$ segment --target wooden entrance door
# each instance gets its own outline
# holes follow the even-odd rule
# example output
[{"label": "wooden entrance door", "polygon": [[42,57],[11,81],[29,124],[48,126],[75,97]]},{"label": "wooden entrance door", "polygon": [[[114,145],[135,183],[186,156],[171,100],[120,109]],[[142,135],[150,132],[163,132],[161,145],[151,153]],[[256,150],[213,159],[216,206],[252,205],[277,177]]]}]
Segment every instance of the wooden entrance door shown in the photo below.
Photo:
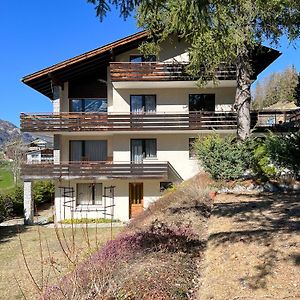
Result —
[{"label": "wooden entrance door", "polygon": [[129,183],[129,218],[133,218],[143,211],[143,183]]}]

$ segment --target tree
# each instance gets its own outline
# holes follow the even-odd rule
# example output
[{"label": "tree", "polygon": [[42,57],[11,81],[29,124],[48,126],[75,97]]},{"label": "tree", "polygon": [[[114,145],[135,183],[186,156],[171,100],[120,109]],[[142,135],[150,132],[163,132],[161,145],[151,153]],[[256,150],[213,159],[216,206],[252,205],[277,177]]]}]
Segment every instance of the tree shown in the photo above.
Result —
[{"label": "tree", "polygon": [[300,72],[298,75],[298,83],[295,89],[294,97],[295,99],[295,105],[299,107],[300,105]]},{"label": "tree", "polygon": [[296,88],[299,83],[298,74],[296,70],[293,66],[288,66],[284,71],[280,72],[274,72],[269,75],[261,81],[258,81],[254,92],[254,100],[253,107],[257,109],[265,108],[277,103],[285,104],[287,103],[294,102],[296,105],[296,99],[297,97],[296,92]]},{"label": "tree", "polygon": [[8,157],[11,159],[11,169],[13,174],[14,180],[15,185],[17,185],[20,175],[21,166],[22,164],[25,160],[25,155],[27,148],[22,139],[22,137],[18,137],[8,143],[4,146],[6,155]]},{"label": "tree", "polygon": [[267,40],[272,44],[278,45],[281,36],[286,35],[290,41],[295,41],[300,35],[300,2],[293,0],[172,0],[166,1],[158,0],[86,0],[95,5],[97,14],[102,19],[113,5],[120,9],[121,15],[126,18],[136,8],[138,24],[149,31],[149,35],[152,40],[141,48],[146,52],[155,49],[159,51],[160,44],[175,33],[179,38],[183,38],[191,45],[189,50],[190,56],[190,62],[188,70],[191,75],[200,76],[200,82],[204,83],[209,79],[214,79],[216,69],[225,62],[236,68],[237,85],[236,96],[234,107],[237,111],[238,117],[237,135],[242,141],[250,135],[250,106],[251,96],[250,91],[252,70],[250,60],[253,52],[262,42]]}]

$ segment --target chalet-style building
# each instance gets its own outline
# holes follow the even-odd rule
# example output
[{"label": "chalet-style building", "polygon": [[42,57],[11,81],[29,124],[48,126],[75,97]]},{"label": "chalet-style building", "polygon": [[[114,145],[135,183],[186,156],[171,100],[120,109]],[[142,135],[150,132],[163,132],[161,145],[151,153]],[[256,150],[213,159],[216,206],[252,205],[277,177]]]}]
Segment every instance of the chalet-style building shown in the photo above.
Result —
[{"label": "chalet-style building", "polygon": [[[162,45],[160,56],[143,56],[138,50],[139,44],[147,39],[147,32],[141,32],[67,60],[23,78],[23,82],[37,91],[50,98],[53,103],[53,112],[48,114],[28,113],[21,113],[21,129],[26,132],[54,135],[54,163],[26,164],[22,169],[24,184],[25,219],[27,223],[32,222],[32,210],[31,183],[35,180],[47,179],[55,181],[55,208],[57,220],[76,218],[92,218],[111,217],[125,221],[133,217],[159,197],[162,189],[171,183],[188,179],[199,171],[199,166],[192,154],[191,145],[196,137],[215,131],[223,134],[236,133],[236,114],[233,110],[236,86],[236,74],[234,69],[226,67],[220,68],[217,74],[219,81],[218,87],[210,83],[204,88],[198,88],[195,79],[189,77],[185,72],[185,67],[189,60],[187,43],[175,39]],[[261,51],[253,54],[252,62],[253,70],[253,80],[280,55],[277,51],[264,47]],[[257,113],[253,113],[253,127],[257,121]]]}]

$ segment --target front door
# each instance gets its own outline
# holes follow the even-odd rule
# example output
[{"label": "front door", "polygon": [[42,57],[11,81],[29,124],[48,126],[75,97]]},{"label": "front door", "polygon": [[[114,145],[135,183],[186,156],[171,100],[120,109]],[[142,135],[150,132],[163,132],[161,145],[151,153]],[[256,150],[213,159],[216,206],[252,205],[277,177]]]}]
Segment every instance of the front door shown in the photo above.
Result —
[{"label": "front door", "polygon": [[135,217],[143,211],[143,183],[129,183],[129,218],[133,218]]}]

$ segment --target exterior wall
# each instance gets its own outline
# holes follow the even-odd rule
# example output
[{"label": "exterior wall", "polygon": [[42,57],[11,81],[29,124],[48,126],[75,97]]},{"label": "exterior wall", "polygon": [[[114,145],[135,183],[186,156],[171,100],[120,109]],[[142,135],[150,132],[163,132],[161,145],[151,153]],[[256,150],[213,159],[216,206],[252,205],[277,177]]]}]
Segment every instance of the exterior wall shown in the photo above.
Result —
[{"label": "exterior wall", "polygon": [[[63,219],[82,218],[100,218],[104,217],[104,211],[103,213],[104,206],[97,205],[81,206],[76,205],[75,197],[71,207],[63,207],[64,199],[61,191],[59,187],[74,187],[74,195],[76,198],[76,183],[102,183],[103,187],[115,186],[114,211],[114,219],[118,219],[122,221],[128,221],[129,217],[129,182],[136,182],[133,180],[115,180],[93,181],[86,181],[72,180],[71,182],[67,181],[57,182],[55,185],[55,208],[56,220],[59,221]],[[160,195],[160,182],[157,180],[143,180],[144,188],[144,208],[147,208],[151,202],[155,201]],[[111,213],[110,208],[107,208],[107,213]],[[108,200],[107,205],[111,204]],[[142,181],[136,180],[137,183]]]},{"label": "exterior wall", "polygon": [[186,134],[188,133],[180,134],[175,133],[167,134],[156,134],[141,134],[121,135],[114,137],[113,142],[113,161],[130,161],[130,139],[157,138],[157,158],[145,159],[151,161],[169,161],[174,168],[184,180],[188,179],[195,175],[199,172],[199,165],[196,159],[189,158],[189,138],[195,137],[195,134]]},{"label": "exterior wall", "polygon": [[[116,133],[91,133],[84,135],[63,135],[57,136],[57,153],[55,161],[69,161],[69,140],[107,140],[108,148],[108,157],[112,157],[114,161],[125,161],[129,162],[131,159],[130,146],[130,139],[155,138],[157,141],[157,157],[150,160],[153,161],[169,161],[178,174],[185,180],[190,178],[199,172],[200,168],[197,160],[189,157],[189,138],[196,137],[196,133],[176,133],[172,132],[168,133],[163,133],[157,132],[152,134],[143,132],[136,133],[132,132],[124,133],[120,134]],[[111,83],[109,66],[107,69],[107,88],[108,112],[125,113],[130,112],[130,95],[148,94],[152,94],[156,95],[157,112],[162,113],[166,112],[175,113],[188,112],[189,108],[189,94],[211,93],[215,95],[216,106],[215,107],[216,111],[231,111],[235,96],[235,87],[197,88],[155,88],[155,82],[152,89],[115,89]],[[143,182],[144,186],[144,206],[145,208],[160,196],[160,180],[135,180],[121,179],[119,180],[106,180],[98,181],[78,180],[62,181],[56,183],[55,199],[56,215],[58,221],[62,219],[81,218],[99,218],[104,217],[103,206],[76,206],[76,201],[73,202],[72,207],[64,207],[63,203],[64,199],[59,186],[74,187],[74,195],[76,198],[76,187],[77,183],[101,183],[105,186],[115,186],[115,199],[114,218],[126,221],[129,219],[129,182]],[[164,43],[161,48],[162,49],[158,59],[165,62],[188,62],[187,44],[182,42],[178,43],[175,39],[174,42]],[[65,83],[64,88],[60,90],[60,99],[54,103],[54,111],[69,112],[69,84]],[[129,58],[130,54],[140,54],[137,48],[117,56],[115,61],[124,62],[129,62]]]},{"label": "exterior wall", "polygon": [[[188,62],[189,59],[187,49],[188,51],[188,44],[182,41],[180,42],[179,43],[177,38],[175,38],[171,41],[162,43],[161,46],[161,50],[158,56],[158,61],[167,62]],[[136,55],[141,54],[141,53],[138,48],[136,48],[116,56],[115,61],[120,62],[129,62],[129,59],[130,55]]]},{"label": "exterior wall", "polygon": [[216,111],[231,111],[234,102],[235,96],[235,87],[219,87],[214,88],[195,88],[161,89],[124,89],[113,89],[113,112],[130,112],[130,95],[149,94],[156,95],[157,112],[188,112],[189,108],[189,94],[195,94],[208,93],[215,94]]},{"label": "exterior wall", "polygon": [[174,168],[184,180],[190,178],[199,172],[198,160],[189,158],[189,138],[197,136],[198,135],[185,133],[181,134],[177,133],[163,134],[159,133],[153,134],[133,134],[120,134],[112,136],[64,136],[61,145],[61,161],[69,161],[69,141],[72,140],[107,140],[108,148],[108,157],[112,157],[114,162],[130,162],[131,158],[130,147],[130,139],[136,139],[153,138],[157,139],[157,158],[147,159],[149,161],[169,161]]},{"label": "exterior wall", "polygon": [[107,148],[108,146],[107,152],[107,156],[109,157],[113,157],[113,145],[112,136],[108,136],[100,135],[94,134],[96,135],[90,135],[86,136],[86,135],[66,136],[62,136],[61,143],[61,153],[60,155],[63,162],[69,161],[69,141],[74,140],[107,140]]}]

